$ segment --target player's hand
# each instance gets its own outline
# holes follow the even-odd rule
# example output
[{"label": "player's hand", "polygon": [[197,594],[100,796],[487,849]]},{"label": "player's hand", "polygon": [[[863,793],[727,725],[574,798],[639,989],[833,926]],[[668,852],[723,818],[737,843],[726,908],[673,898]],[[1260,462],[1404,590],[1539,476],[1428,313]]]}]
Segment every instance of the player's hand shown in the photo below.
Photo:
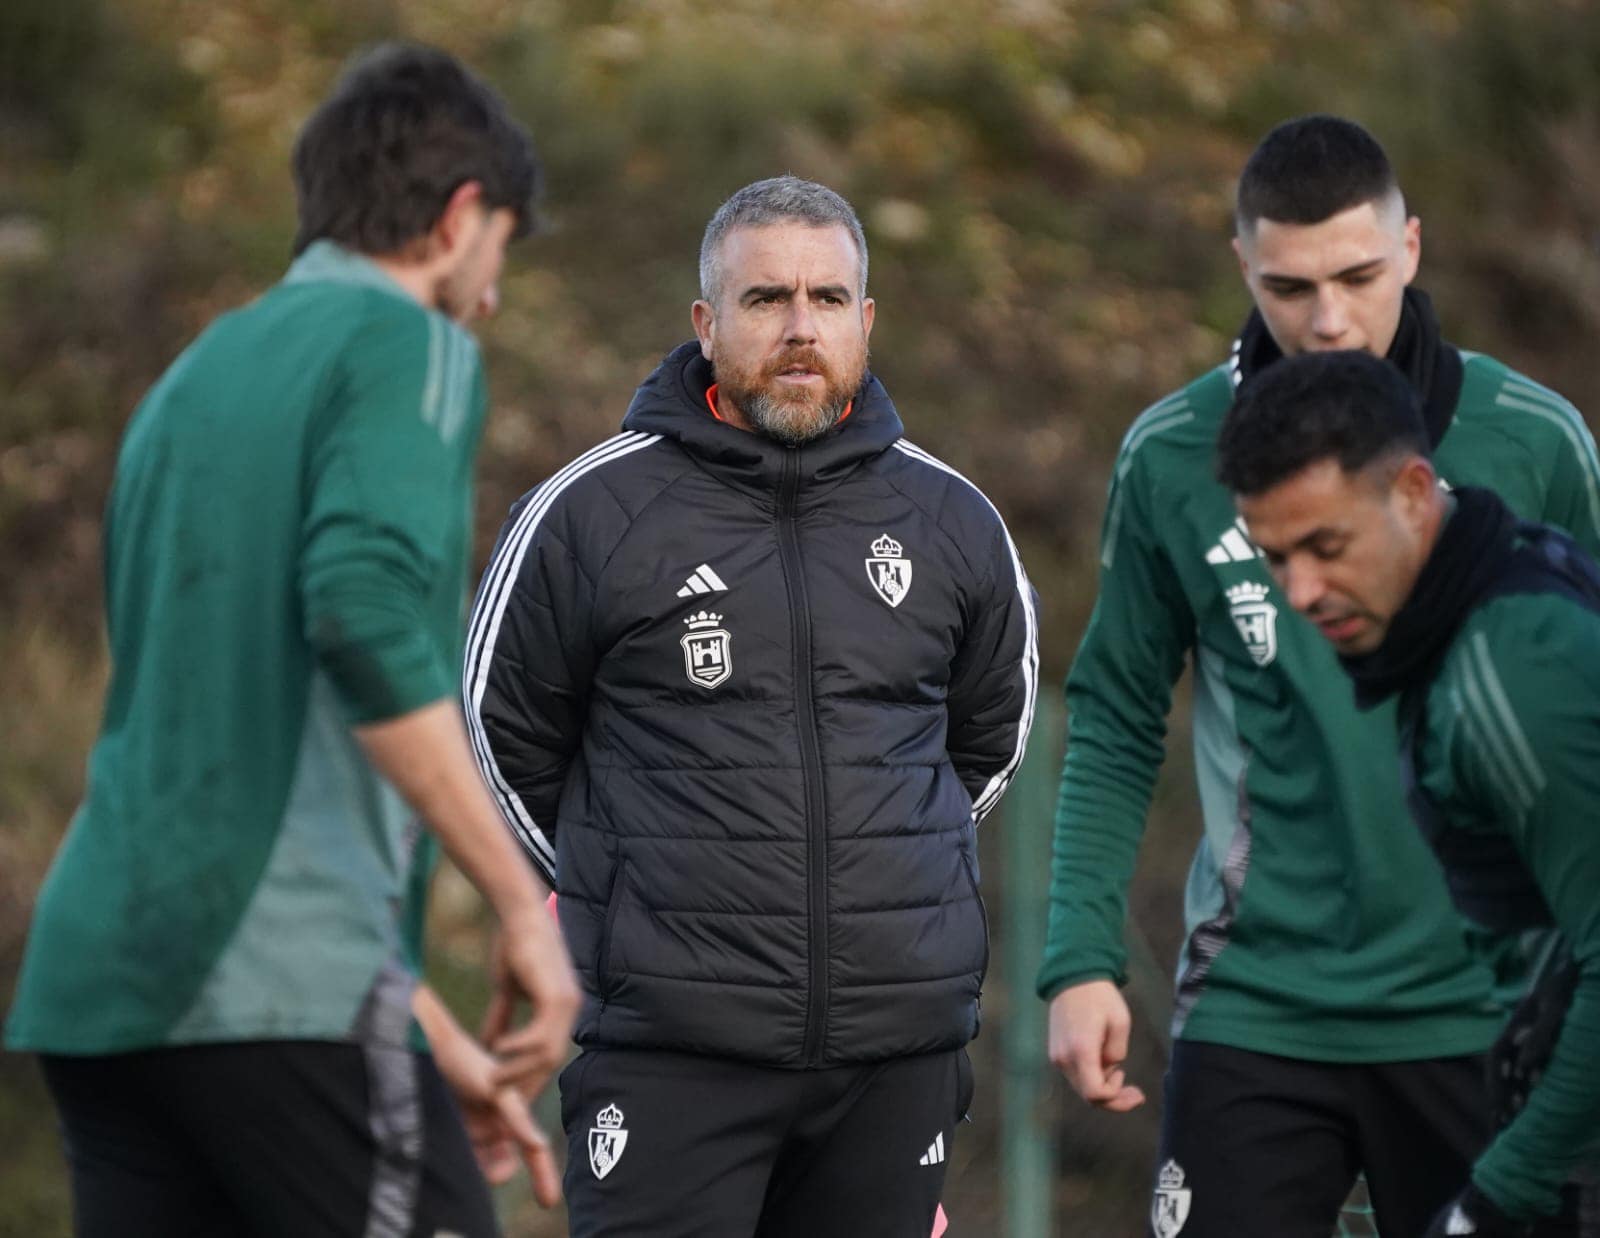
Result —
[{"label": "player's hand", "polygon": [[491,1054],[458,1027],[443,1036],[437,1026],[430,1035],[435,1060],[457,1100],[481,1171],[491,1184],[500,1185],[515,1175],[519,1159],[528,1169],[536,1200],[544,1207],[553,1207],[561,1201],[561,1174],[549,1139],[533,1120],[526,1101],[516,1088],[499,1084],[496,1079],[497,1062]]},{"label": "player's hand", "polygon": [[417,986],[411,1006],[430,1043],[435,1063],[453,1093],[461,1111],[481,1171],[489,1182],[498,1186],[514,1175],[519,1159],[528,1169],[536,1198],[546,1207],[554,1206],[561,1199],[560,1176],[549,1140],[532,1120],[525,1098],[514,1089],[497,1083],[495,1058],[463,1029],[433,991],[425,984]]},{"label": "player's hand", "polygon": [[1145,1093],[1139,1088],[1127,1083],[1123,1067],[1128,1051],[1131,1020],[1129,1009],[1118,987],[1111,981],[1097,979],[1076,984],[1060,992],[1049,1004],[1048,1059],[1065,1075],[1074,1090],[1089,1103],[1111,1112],[1125,1113],[1145,1103]]},{"label": "player's hand", "polygon": [[[526,1098],[537,1095],[568,1056],[572,1030],[581,1002],[581,992],[555,919],[540,905],[532,917],[504,922],[496,938],[491,965],[494,985],[483,1029],[484,1040],[501,1060],[495,1076],[498,1085],[516,1087]],[[513,1029],[512,1021],[522,1000],[532,1007],[528,1023]]]},{"label": "player's hand", "polygon": [[1533,1232],[1533,1223],[1511,1219],[1485,1195],[1470,1183],[1461,1193],[1438,1213],[1422,1238],[1455,1238],[1462,1235],[1468,1238],[1528,1238]]}]

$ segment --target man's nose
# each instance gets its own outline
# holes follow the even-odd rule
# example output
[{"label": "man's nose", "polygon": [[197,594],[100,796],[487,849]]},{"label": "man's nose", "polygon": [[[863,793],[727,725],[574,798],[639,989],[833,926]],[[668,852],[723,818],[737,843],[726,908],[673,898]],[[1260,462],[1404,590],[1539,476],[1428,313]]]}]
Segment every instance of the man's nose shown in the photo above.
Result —
[{"label": "man's nose", "polygon": [[789,302],[789,311],[785,325],[785,342],[792,344],[807,344],[814,343],[817,337],[815,316],[807,298],[803,296],[797,296]]},{"label": "man's nose", "polygon": [[1335,341],[1343,337],[1349,329],[1350,320],[1345,293],[1336,287],[1318,288],[1313,315],[1312,328],[1318,339]]},{"label": "man's nose", "polygon": [[1292,608],[1302,614],[1309,613],[1326,593],[1326,586],[1321,573],[1312,561],[1292,560],[1283,566],[1281,585]]}]

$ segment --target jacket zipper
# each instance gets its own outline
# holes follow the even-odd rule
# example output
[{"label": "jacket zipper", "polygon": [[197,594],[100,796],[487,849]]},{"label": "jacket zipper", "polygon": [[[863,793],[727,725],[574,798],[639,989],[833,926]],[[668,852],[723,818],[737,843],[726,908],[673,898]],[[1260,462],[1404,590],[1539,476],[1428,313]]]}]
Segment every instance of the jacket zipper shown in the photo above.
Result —
[{"label": "jacket zipper", "polygon": [[796,515],[800,449],[794,447],[785,453],[780,489],[778,534],[790,614],[794,674],[804,788],[807,847],[809,971],[803,1062],[809,1068],[820,1064],[822,1037],[829,997],[827,975],[826,828],[819,742],[813,688],[810,614],[801,561]]}]

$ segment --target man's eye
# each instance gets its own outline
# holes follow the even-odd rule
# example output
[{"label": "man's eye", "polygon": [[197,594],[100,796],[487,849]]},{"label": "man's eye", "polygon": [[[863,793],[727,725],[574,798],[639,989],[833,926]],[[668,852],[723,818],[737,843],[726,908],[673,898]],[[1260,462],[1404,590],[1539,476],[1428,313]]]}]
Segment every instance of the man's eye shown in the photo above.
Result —
[{"label": "man's eye", "polygon": [[1345,547],[1342,542],[1331,544],[1317,544],[1311,547],[1311,552],[1316,559],[1325,562],[1335,560],[1341,556]]}]

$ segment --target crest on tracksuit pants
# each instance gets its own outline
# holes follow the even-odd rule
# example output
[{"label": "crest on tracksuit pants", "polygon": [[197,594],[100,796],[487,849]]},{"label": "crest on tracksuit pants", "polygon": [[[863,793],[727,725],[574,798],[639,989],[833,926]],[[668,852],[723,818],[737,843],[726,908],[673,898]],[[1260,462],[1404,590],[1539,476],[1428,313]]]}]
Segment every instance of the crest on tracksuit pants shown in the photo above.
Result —
[{"label": "crest on tracksuit pants", "polygon": [[623,1125],[624,1113],[613,1103],[608,1105],[597,1114],[595,1127],[590,1128],[588,1142],[589,1159],[592,1171],[597,1179],[604,1179],[620,1160],[628,1140],[628,1132]]},{"label": "crest on tracksuit pants", "polygon": [[1192,1191],[1185,1187],[1185,1173],[1175,1160],[1169,1159],[1161,1166],[1151,1212],[1152,1227],[1157,1238],[1173,1238],[1182,1230],[1189,1216]]}]

